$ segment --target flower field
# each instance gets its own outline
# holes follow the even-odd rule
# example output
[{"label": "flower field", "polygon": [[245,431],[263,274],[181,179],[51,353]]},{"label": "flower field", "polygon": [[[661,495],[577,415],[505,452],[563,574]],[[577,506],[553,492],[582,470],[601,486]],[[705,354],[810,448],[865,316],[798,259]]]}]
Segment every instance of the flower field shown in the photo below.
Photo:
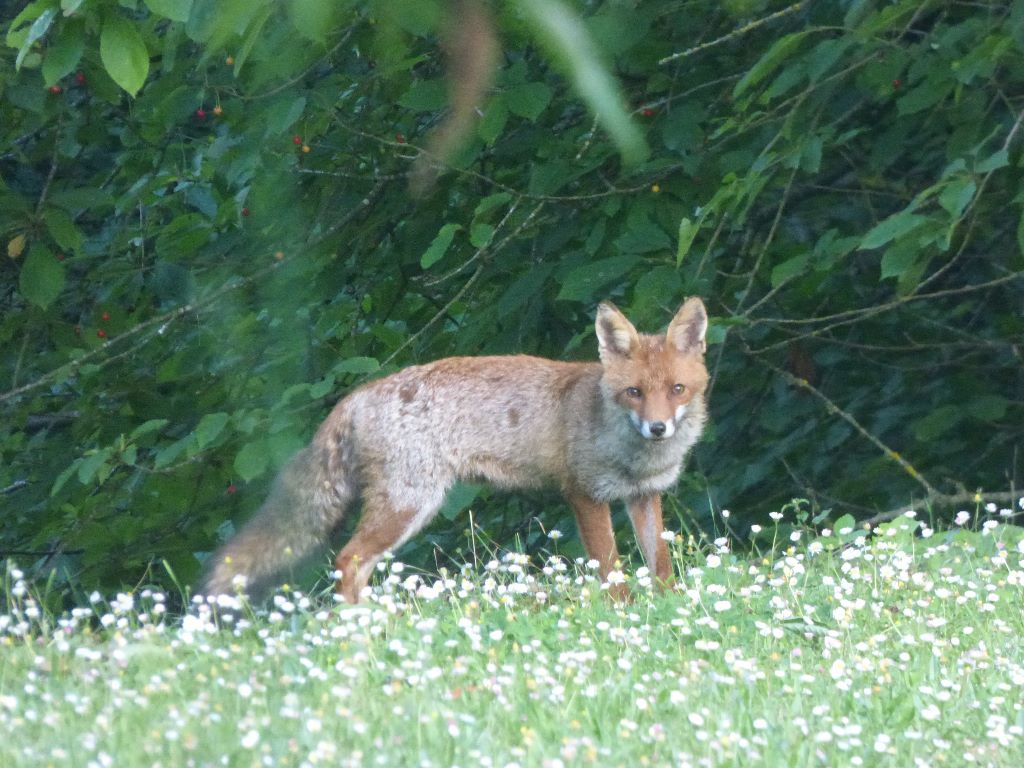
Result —
[{"label": "flower field", "polygon": [[849,526],[815,534],[776,520],[769,547],[739,550],[726,537],[702,544],[675,537],[677,583],[670,591],[655,591],[645,570],[623,572],[636,598],[623,606],[607,599],[587,563],[552,555],[543,563],[511,552],[457,573],[419,574],[390,561],[363,605],[334,605],[327,597],[281,592],[268,609],[254,612],[236,599],[210,604],[196,597],[185,615],[166,609],[167,598],[150,590],[91,600],[63,616],[48,615],[20,571],[9,565],[3,585],[7,603],[0,617],[0,766],[412,766],[865,765],[869,766],[1024,765],[1024,530],[1010,524],[1010,509],[982,523],[969,514],[953,531],[935,531],[908,516],[866,532]]}]

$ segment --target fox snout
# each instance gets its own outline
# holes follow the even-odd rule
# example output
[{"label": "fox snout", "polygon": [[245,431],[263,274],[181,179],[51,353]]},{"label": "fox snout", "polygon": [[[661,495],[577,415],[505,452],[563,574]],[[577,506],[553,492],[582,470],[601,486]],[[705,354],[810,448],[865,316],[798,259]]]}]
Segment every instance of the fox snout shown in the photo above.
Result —
[{"label": "fox snout", "polygon": [[669,438],[675,433],[676,428],[676,424],[674,420],[665,421],[657,420],[649,420],[643,419],[636,411],[629,411],[630,420],[642,437],[649,440],[661,440]]}]

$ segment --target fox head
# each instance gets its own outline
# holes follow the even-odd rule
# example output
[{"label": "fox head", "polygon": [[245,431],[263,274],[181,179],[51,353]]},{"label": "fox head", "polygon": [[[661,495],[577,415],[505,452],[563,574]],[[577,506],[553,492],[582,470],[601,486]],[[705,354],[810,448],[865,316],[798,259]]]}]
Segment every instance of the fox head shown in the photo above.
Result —
[{"label": "fox head", "polygon": [[698,400],[700,404],[708,382],[708,374],[703,361],[707,323],[707,315],[702,301],[695,296],[685,301],[671,322],[664,336],[640,334],[621,312],[610,303],[602,303],[598,309],[596,324],[600,358],[604,369],[602,383],[605,390],[624,411],[630,422],[644,439],[655,441],[670,439]]}]

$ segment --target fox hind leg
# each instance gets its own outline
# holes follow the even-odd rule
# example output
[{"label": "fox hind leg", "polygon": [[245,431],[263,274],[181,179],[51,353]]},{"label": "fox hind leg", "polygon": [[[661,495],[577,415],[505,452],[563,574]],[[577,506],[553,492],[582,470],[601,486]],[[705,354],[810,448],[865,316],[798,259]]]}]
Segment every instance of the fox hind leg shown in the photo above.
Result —
[{"label": "fox hind leg", "polygon": [[443,503],[444,494],[431,489],[422,493],[412,494],[404,493],[401,500],[386,491],[369,491],[364,493],[362,515],[352,537],[336,557],[336,567],[342,574],[336,585],[336,591],[350,604],[357,603],[362,591],[367,585],[376,565],[387,551],[396,549],[414,535],[432,520]]}]

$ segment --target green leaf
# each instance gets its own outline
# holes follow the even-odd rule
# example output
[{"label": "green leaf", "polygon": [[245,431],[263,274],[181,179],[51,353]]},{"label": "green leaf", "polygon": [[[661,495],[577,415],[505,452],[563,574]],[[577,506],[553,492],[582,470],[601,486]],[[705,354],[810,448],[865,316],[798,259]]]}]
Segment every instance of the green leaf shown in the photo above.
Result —
[{"label": "green leaf", "polygon": [[885,252],[881,260],[881,270],[880,279],[885,279],[893,277],[900,277],[912,270],[921,255],[922,249],[914,240],[906,240],[892,244]]},{"label": "green leaf", "polygon": [[177,264],[160,259],[156,263],[153,272],[148,281],[151,288],[162,303],[183,304],[192,298],[196,289],[195,281],[189,270]]},{"label": "green leaf", "polygon": [[483,248],[490,244],[495,232],[495,228],[489,224],[485,223],[475,223],[471,226],[470,233],[470,243],[477,248]]},{"label": "green leaf", "polygon": [[104,465],[109,458],[112,450],[108,447],[100,450],[89,456],[82,458],[81,462],[78,466],[77,476],[80,483],[84,485],[91,483],[93,479],[104,474],[103,469]]},{"label": "green leaf", "polygon": [[84,236],[74,223],[70,215],[61,208],[49,208],[45,210],[44,219],[48,231],[55,241],[62,249],[76,253],[80,251],[84,242]]},{"label": "green leaf", "polygon": [[221,433],[229,421],[229,414],[222,412],[206,414],[200,421],[194,432],[197,448],[202,449],[210,445]]},{"label": "green leaf", "polygon": [[[855,535],[857,528],[856,520],[851,514],[847,513],[837,519],[833,527],[833,531],[838,535],[845,537],[849,537]],[[847,531],[848,528],[852,530]]]},{"label": "green leaf", "polygon": [[474,210],[474,218],[480,217],[497,207],[505,204],[511,200],[511,194],[507,192],[501,192],[485,197],[479,202]]},{"label": "green leaf", "polygon": [[795,50],[809,33],[807,30],[787,35],[776,41],[745,74],[736,85],[733,90],[733,99],[737,98],[749,89],[755,86],[762,81],[780,66]]},{"label": "green leaf", "polygon": [[247,443],[236,455],[233,465],[234,469],[243,480],[248,482],[260,476],[266,471],[269,461],[268,450],[264,440]]},{"label": "green leaf", "polygon": [[[237,77],[256,44],[261,38],[263,28],[273,14],[274,9],[273,5],[267,5],[258,11],[255,17],[249,22],[244,39],[235,57],[234,73]],[[215,46],[217,41],[211,39],[211,46]]]},{"label": "green leaf", "polygon": [[398,104],[408,109],[419,112],[424,111],[437,111],[445,108],[448,103],[448,89],[447,82],[441,78],[433,80],[415,80],[410,87],[398,100]]},{"label": "green leaf", "polygon": [[160,430],[171,422],[167,419],[151,419],[138,426],[130,433],[130,440],[136,440],[141,437]]},{"label": "green leaf", "polygon": [[552,97],[552,91],[548,86],[541,82],[524,83],[511,88],[503,94],[505,102],[509,110],[514,114],[532,121],[536,120],[548,105]]},{"label": "green leaf", "polygon": [[190,444],[192,440],[191,433],[160,450],[156,454],[154,458],[154,469],[158,470],[170,465],[181,455]]},{"label": "green leaf", "polygon": [[153,13],[173,21],[182,22],[187,22],[189,18],[192,8],[193,0],[145,0],[145,3]]},{"label": "green leaf", "polygon": [[343,360],[332,367],[332,372],[338,374],[362,374],[371,373],[379,370],[380,366],[379,362],[375,358],[369,357],[351,357]]},{"label": "green leaf", "polygon": [[497,97],[489,101],[482,117],[477,126],[477,132],[480,137],[488,146],[492,146],[504,129],[509,116],[509,110],[503,98]]},{"label": "green leaf", "polygon": [[917,439],[923,442],[931,441],[941,436],[953,428],[963,419],[965,412],[961,406],[946,405],[938,408],[923,418],[916,421],[913,425],[913,430]]},{"label": "green leaf", "polygon": [[846,51],[856,44],[852,36],[845,36],[821,41],[812,50],[807,58],[807,76],[813,82],[818,80],[833,68],[835,64]]},{"label": "green leaf", "polygon": [[327,396],[334,390],[336,378],[332,375],[328,375],[318,382],[310,385],[309,396],[312,400],[317,400]]},{"label": "green leaf", "polygon": [[83,23],[67,22],[61,26],[57,39],[46,49],[42,67],[45,86],[52,86],[75,69],[78,65],[84,50],[84,27]]},{"label": "green leaf", "polygon": [[939,203],[954,219],[958,219],[974,196],[977,186],[972,178],[960,178],[948,184],[939,196]]},{"label": "green leaf", "polygon": [[71,477],[77,472],[82,459],[80,458],[75,460],[58,475],[50,490],[50,496],[53,497],[59,492]]},{"label": "green leaf", "polygon": [[523,0],[522,4],[528,20],[553,63],[570,77],[576,91],[604,126],[627,164],[636,164],[648,158],[649,149],[640,130],[630,117],[625,101],[615,81],[604,66],[585,26],[576,13],[559,0]]},{"label": "green leaf", "polygon": [[878,248],[894,239],[902,236],[928,221],[927,217],[912,213],[906,209],[887,218],[875,226],[862,238],[859,248],[862,250]]},{"label": "green leaf", "polygon": [[[30,27],[26,36],[19,49],[16,59],[16,70],[20,69],[26,57],[30,51],[34,43],[43,37],[49,29],[56,15],[56,9],[48,8],[41,12]],[[12,32],[15,27],[18,20],[17,18],[11,27]],[[9,32],[8,37],[8,42],[11,43],[11,35]]]},{"label": "green leaf", "polygon": [[[682,271],[673,266],[661,264],[644,271],[634,284],[632,298],[632,306],[642,311],[648,311],[652,308],[666,307],[676,304],[682,291]],[[657,315],[657,323],[663,320],[660,310]]]},{"label": "green leaf", "polygon": [[603,289],[609,284],[619,279],[640,262],[639,257],[631,255],[613,257],[584,264],[571,270],[563,281],[557,300],[581,301],[588,302],[594,300],[599,289]]},{"label": "green leaf", "polygon": [[954,85],[953,81],[941,76],[932,76],[927,78],[920,84],[906,93],[898,102],[897,109],[899,115],[904,116],[916,114],[933,106],[944,99],[952,90]]},{"label": "green leaf", "polygon": [[975,169],[977,173],[987,173],[1008,166],[1009,164],[1008,150],[1004,148],[997,151],[980,162]]},{"label": "green leaf", "polygon": [[301,96],[296,98],[291,96],[284,96],[274,104],[264,113],[267,117],[266,128],[266,135],[279,135],[289,129],[302,115],[306,107],[306,98]]},{"label": "green leaf", "polygon": [[543,288],[553,269],[552,264],[535,264],[518,279],[509,286],[496,302],[495,307],[498,317],[503,319],[511,315],[522,317],[522,313],[528,304],[537,300],[539,296],[543,295]]},{"label": "green leaf", "polygon": [[100,56],[104,67],[116,84],[132,96],[136,95],[144,83],[149,71],[149,58],[147,50],[135,24],[114,12],[108,14],[103,24],[100,40]]},{"label": "green leaf", "polygon": [[670,250],[671,246],[670,238],[659,226],[648,219],[642,218],[630,224],[627,230],[613,242],[621,253],[646,253]]},{"label": "green leaf", "polygon": [[1009,400],[997,395],[981,395],[971,399],[967,403],[967,410],[974,417],[980,420],[989,422],[996,421],[1004,417],[1010,404]]},{"label": "green leaf", "polygon": [[818,136],[813,136],[806,140],[801,149],[801,156],[799,162],[800,168],[810,174],[815,174],[819,172],[822,155],[822,139]]},{"label": "green leaf", "polygon": [[771,284],[773,288],[776,288],[785,282],[803,273],[806,269],[809,258],[809,253],[805,252],[782,262],[774,267],[771,274]]},{"label": "green leaf", "polygon": [[444,503],[439,511],[443,519],[453,520],[474,502],[483,489],[483,486],[464,483],[457,483],[446,495]]},{"label": "green leaf", "polygon": [[447,251],[453,240],[455,233],[462,229],[461,225],[449,223],[442,226],[432,242],[422,256],[420,261],[422,269],[428,269],[442,258]]},{"label": "green leaf", "polygon": [[22,295],[30,302],[44,309],[48,307],[61,293],[65,284],[65,272],[63,264],[57,260],[51,251],[42,245],[34,244],[20,270],[19,285]]},{"label": "green leaf", "polygon": [[289,0],[289,14],[295,28],[305,37],[315,42],[323,42],[328,34],[336,25],[336,16],[340,5],[334,0]]},{"label": "green leaf", "polygon": [[676,259],[676,267],[680,266],[691,248],[693,242],[700,228],[700,223],[694,224],[689,218],[683,217],[680,222],[678,234],[678,239]]}]

